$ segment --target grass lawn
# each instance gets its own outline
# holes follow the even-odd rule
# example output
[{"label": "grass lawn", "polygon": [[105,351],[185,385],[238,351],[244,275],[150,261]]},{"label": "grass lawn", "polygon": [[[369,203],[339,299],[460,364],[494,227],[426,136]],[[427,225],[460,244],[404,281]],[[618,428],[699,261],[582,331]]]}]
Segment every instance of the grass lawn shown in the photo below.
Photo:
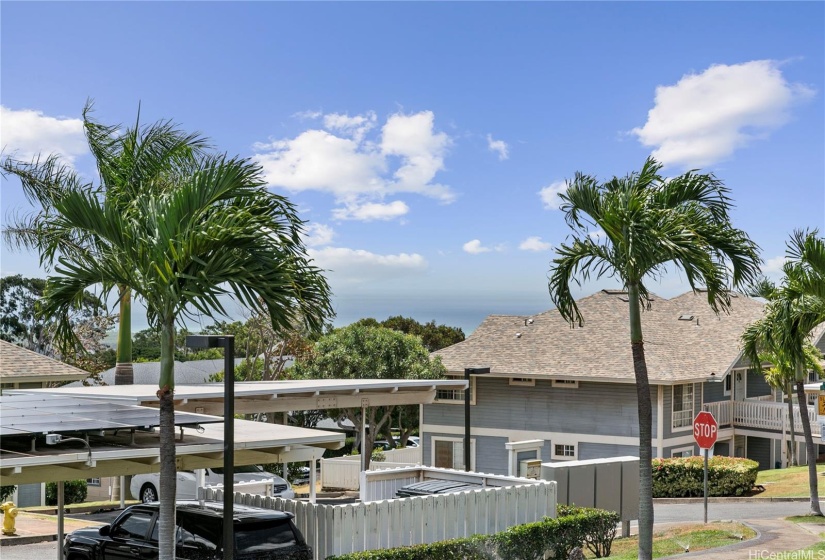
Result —
[{"label": "grass lawn", "polygon": [[786,520],[795,523],[810,524],[821,525],[825,525],[825,516],[818,516],[805,515],[801,516],[795,516],[787,517]]},{"label": "grass lawn", "polygon": [[[70,509],[84,507],[93,507],[102,509],[107,508],[118,508],[120,503],[119,501],[105,501],[100,501],[66,504],[66,509]],[[22,508],[26,511],[33,512],[46,512],[55,510],[57,506],[50,506],[36,506]],[[140,503],[136,500],[126,500],[124,505],[128,506]]]},{"label": "grass lawn", "polygon": [[[765,491],[755,495],[762,497],[805,497],[809,496],[808,474],[808,467],[805,466],[781,469],[765,470],[758,473],[756,484],[764,486]],[[825,481],[825,465],[817,464],[817,470],[820,476],[820,487]]]},{"label": "grass lawn", "polygon": [[[714,522],[706,525],[702,524],[693,524],[676,526],[654,532],[653,557],[660,557],[683,553],[688,546],[691,552],[730,545],[756,536],[753,530],[739,523],[731,522]],[[631,560],[637,558],[638,550],[638,536],[633,536],[628,538],[618,538],[613,542],[610,559]],[[586,556],[591,559],[592,554],[585,550]]]}]

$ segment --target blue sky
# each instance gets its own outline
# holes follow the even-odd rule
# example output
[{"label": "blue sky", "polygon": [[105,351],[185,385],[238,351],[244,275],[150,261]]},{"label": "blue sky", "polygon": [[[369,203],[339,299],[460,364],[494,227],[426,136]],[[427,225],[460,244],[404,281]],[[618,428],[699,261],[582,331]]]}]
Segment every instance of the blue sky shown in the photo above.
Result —
[{"label": "blue sky", "polygon": [[[210,138],[217,149],[258,160],[272,188],[293,200],[310,226],[307,243],[318,264],[328,270],[340,326],[367,315],[379,319],[398,314],[473,330],[487,314],[534,314],[551,308],[546,281],[554,249],[569,232],[552,194],[578,170],[605,178],[637,170],[651,152],[666,164],[669,176],[697,167],[715,173],[733,191],[735,226],[745,229],[762,248],[766,273],[776,274],[791,230],[825,226],[825,4],[821,2],[507,2],[404,3],[180,2],[3,2],[1,6],[0,143],[4,152],[27,160],[38,152],[61,152],[83,174],[94,177],[94,165],[84,148],[78,120],[87,97],[95,98],[96,118],[107,123],[133,123],[140,102],[143,122],[166,118]],[[2,275],[46,276],[35,257],[2,247]],[[28,208],[17,181],[2,181],[2,218]],[[666,298],[686,291],[687,285],[673,273],[650,287]],[[575,293],[585,295],[612,284],[589,282]],[[144,317],[134,317],[135,328],[145,326]]]}]

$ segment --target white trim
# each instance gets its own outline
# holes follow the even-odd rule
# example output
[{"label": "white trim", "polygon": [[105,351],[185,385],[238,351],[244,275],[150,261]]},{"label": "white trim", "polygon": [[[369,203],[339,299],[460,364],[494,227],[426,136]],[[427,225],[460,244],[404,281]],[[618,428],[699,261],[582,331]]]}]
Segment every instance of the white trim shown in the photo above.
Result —
[{"label": "white trim", "polygon": [[682,457],[681,453],[688,452],[690,453],[690,456],[693,456],[694,448],[694,446],[691,446],[687,447],[683,447],[672,449],[671,449],[670,453],[672,459],[674,457],[674,453],[679,453],[678,457]]},{"label": "white trim", "polygon": [[[610,436],[587,433],[554,432],[544,431],[522,430],[491,428],[482,428],[473,426],[472,430],[474,436],[485,436],[503,438],[509,441],[519,441],[525,439],[541,439],[553,442],[562,440],[568,442],[573,441],[579,443],[612,444],[638,447],[639,443],[638,437]],[[461,436],[464,432],[464,427],[457,425],[424,424],[423,429],[425,433],[434,433]]]},{"label": "white trim", "polygon": [[509,379],[509,386],[524,386],[531,387],[535,386],[535,382],[536,382],[535,378],[513,377]]},{"label": "white trim", "polygon": [[[433,404],[439,404],[464,405],[464,398],[465,390],[461,389],[446,389],[456,394],[460,394],[462,398],[448,399],[444,399],[438,398],[439,389],[436,389]],[[477,384],[475,376],[470,376],[470,403],[473,407],[476,403],[476,388]]]},{"label": "white trim", "polygon": [[657,397],[657,458],[663,458],[664,448],[664,386],[658,384]]},{"label": "white trim", "polygon": [[[577,460],[578,456],[578,447],[577,443],[560,441],[558,442],[551,442],[551,458],[554,460]],[[568,447],[572,447],[573,455],[557,454],[556,449],[557,446],[561,446],[563,449],[563,451],[567,451],[564,448]]]},{"label": "white trim", "polygon": [[[436,441],[447,441],[453,443],[453,466],[452,468],[460,470],[463,466],[464,459],[463,450],[464,438],[458,438],[438,436],[431,436],[431,458],[430,465],[435,466],[436,458]],[[470,471],[476,471],[476,438],[470,438]],[[455,444],[457,443],[461,444],[461,452],[460,459],[462,464],[456,467]]]},{"label": "white trim", "polygon": [[732,392],[733,381],[732,377],[732,373],[728,373],[723,380],[723,396],[730,396]]},{"label": "white trim", "polygon": [[555,388],[574,389],[578,388],[578,380],[554,379],[553,378],[551,387]]}]

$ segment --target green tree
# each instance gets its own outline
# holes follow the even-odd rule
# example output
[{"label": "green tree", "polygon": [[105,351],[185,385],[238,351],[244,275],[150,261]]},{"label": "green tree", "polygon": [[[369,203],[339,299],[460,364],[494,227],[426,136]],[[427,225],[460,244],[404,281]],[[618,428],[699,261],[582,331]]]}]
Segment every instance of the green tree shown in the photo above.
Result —
[{"label": "green tree", "polygon": [[[584,320],[571,293],[570,282],[586,281],[592,276],[617,278],[628,292],[630,337],[638,403],[640,478],[639,559],[649,560],[652,556],[653,515],[651,462],[652,456],[652,420],[651,397],[643,343],[641,310],[651,305],[645,281],[661,276],[669,265],[681,271],[693,290],[703,287],[707,290],[707,302],[715,312],[730,308],[730,287],[753,283],[759,271],[758,249],[743,231],[733,228],[729,218],[730,202],[727,189],[712,175],[693,171],[668,179],[659,174],[662,166],[652,158],[648,158],[641,170],[600,183],[595,177],[578,173],[560,196],[566,221],[574,232],[571,241],[559,246],[549,275],[549,292],[560,314],[573,325],[583,326]],[[597,230],[604,231],[603,237],[590,235]]]},{"label": "green tree", "polygon": [[[433,319],[424,325],[412,318],[407,318],[399,315],[390,317],[380,323],[372,318],[360,319],[356,324],[367,326],[380,326],[420,337],[425,347],[430,353],[465,340],[465,336],[461,328],[437,325]],[[393,429],[398,429],[398,445],[406,446],[407,438],[418,430],[420,419],[420,407],[416,405],[395,406],[391,420],[386,423],[383,430],[383,436],[390,443],[391,447],[396,447]]]},{"label": "green tree", "polygon": [[753,364],[761,364],[761,358],[767,354],[773,361],[774,366],[787,370],[792,370],[805,442],[809,476],[810,510],[812,515],[823,515],[819,501],[816,462],[817,453],[813,440],[804,387],[807,376],[807,367],[810,337],[814,329],[825,320],[825,241],[816,230],[810,232],[796,231],[787,244],[788,260],[783,268],[784,278],[766,306],[763,318],[749,325],[742,337],[743,351]]},{"label": "green tree", "polygon": [[[364,326],[355,324],[335,330],[319,339],[314,345],[311,355],[304,359],[296,362],[292,369],[296,377],[315,379],[435,379],[444,377],[446,371],[439,358],[431,358],[418,337],[385,328]],[[366,419],[361,417],[361,409],[328,410],[331,417],[345,417],[355,425],[361,449],[371,450],[377,434],[389,420],[395,406],[368,407]],[[369,428],[366,442],[360,442],[361,425],[365,422]],[[369,453],[364,463],[369,467]]]},{"label": "green tree", "polygon": [[157,179],[165,185],[146,189],[125,208],[98,188],[80,184],[68,189],[54,206],[55,239],[94,239],[91,243],[62,254],[48,283],[42,312],[58,321],[57,335],[69,341],[73,337],[68,316],[72,305],[88,286],[101,284],[104,295],[127,289],[145,304],[149,325],[160,330],[161,362],[159,386],[160,472],[159,559],[170,560],[174,557],[175,502],[176,484],[174,407],[173,394],[175,389],[174,360],[176,322],[196,312],[206,316],[226,315],[221,298],[230,295],[246,306],[267,313],[274,325],[288,325],[296,317],[302,317],[310,330],[320,328],[331,313],[328,284],[319,270],[311,264],[301,240],[303,225],[290,201],[265,189],[260,168],[245,160],[210,154],[178,171],[173,189],[165,184],[169,177]]},{"label": "green tree", "polygon": [[[147,126],[140,126],[140,110],[134,126],[124,128],[120,125],[105,126],[91,118],[92,102],[88,101],[82,112],[83,126],[89,149],[95,159],[99,177],[98,194],[104,196],[109,206],[125,212],[135,205],[149,190],[173,188],[178,176],[194,163],[195,159],[207,145],[198,134],[186,134],[169,121],[160,121]],[[15,248],[22,247],[38,251],[41,263],[49,272],[54,265],[56,256],[82,250],[95,243],[93,232],[84,232],[78,237],[57,238],[57,234],[66,233],[51,226],[58,213],[56,206],[65,194],[77,189],[84,182],[72,167],[61,162],[59,157],[52,155],[43,160],[38,158],[31,162],[23,162],[10,158],[5,159],[0,167],[3,173],[19,177],[28,200],[40,206],[38,211],[22,217],[15,217],[3,233],[8,244]],[[133,384],[131,322],[131,293],[126,285],[118,289],[119,319],[115,384]]]},{"label": "green tree", "polygon": [[46,283],[45,279],[35,278],[25,278],[21,274],[0,278],[0,339],[17,344],[30,350],[58,359],[94,374],[103,370],[111,358],[103,340],[117,319],[109,313],[101,299],[93,293],[86,291],[71,311],[70,323],[79,343],[69,351],[60,352],[54,343],[55,322],[38,316],[37,307],[43,295]]}]

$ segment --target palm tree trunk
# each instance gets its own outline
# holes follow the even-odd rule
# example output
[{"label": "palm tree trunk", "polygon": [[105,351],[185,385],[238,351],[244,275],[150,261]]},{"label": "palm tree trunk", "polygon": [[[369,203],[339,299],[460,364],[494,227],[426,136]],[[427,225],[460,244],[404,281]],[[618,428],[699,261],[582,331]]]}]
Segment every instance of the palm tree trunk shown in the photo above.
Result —
[{"label": "palm tree trunk", "polygon": [[120,287],[119,316],[119,326],[117,348],[117,360],[115,368],[115,385],[129,385],[134,384],[132,357],[131,320],[131,290],[127,287]]},{"label": "palm tree trunk", "polygon": [[799,375],[800,366],[797,366],[797,377],[796,386],[798,398],[801,421],[805,438],[809,479],[810,497],[810,515],[823,516],[820,505],[818,494],[818,485],[816,464],[817,456],[814,446],[807,406],[807,402],[804,390],[804,381]]},{"label": "palm tree trunk", "polygon": [[789,380],[786,384],[786,392],[788,400],[789,418],[790,441],[789,443],[790,447],[788,451],[789,462],[789,466],[798,466],[798,463],[796,451],[796,438],[794,417],[792,385]]},{"label": "palm tree trunk", "polygon": [[175,513],[176,491],[176,455],[173,393],[174,389],[174,363],[175,335],[174,320],[167,319],[163,323],[161,331],[161,370],[158,393],[160,401],[160,462],[159,499],[160,503],[159,522],[159,560],[175,560]]},{"label": "palm tree trunk", "polygon": [[631,345],[637,392],[640,470],[639,477],[639,537],[638,560],[652,560],[653,529],[654,519],[652,488],[652,408],[641,326],[641,310],[638,285],[630,284],[628,288]]}]

